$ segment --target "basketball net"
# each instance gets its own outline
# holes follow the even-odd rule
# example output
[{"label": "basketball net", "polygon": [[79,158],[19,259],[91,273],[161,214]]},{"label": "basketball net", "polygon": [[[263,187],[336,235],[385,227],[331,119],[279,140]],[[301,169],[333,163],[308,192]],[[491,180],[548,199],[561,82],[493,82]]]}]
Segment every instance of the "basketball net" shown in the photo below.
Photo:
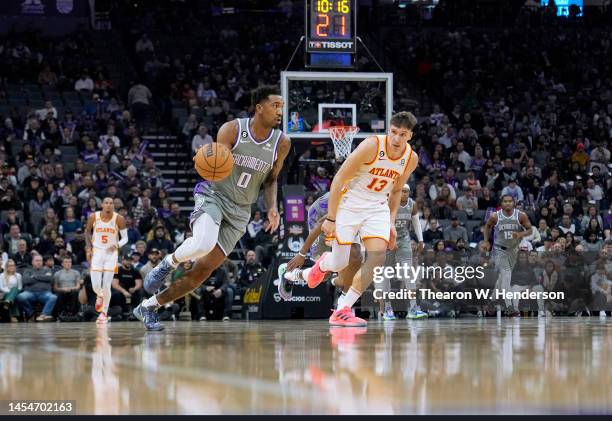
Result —
[{"label": "basketball net", "polygon": [[330,136],[333,140],[335,156],[337,160],[343,160],[347,158],[351,152],[353,139],[354,137],[360,129],[356,126],[333,126],[329,128]]}]

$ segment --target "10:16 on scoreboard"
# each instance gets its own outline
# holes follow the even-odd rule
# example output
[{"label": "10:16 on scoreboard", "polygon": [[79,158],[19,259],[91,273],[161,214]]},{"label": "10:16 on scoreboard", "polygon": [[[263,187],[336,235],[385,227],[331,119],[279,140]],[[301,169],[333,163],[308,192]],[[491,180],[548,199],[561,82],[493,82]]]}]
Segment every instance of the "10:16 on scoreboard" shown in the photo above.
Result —
[{"label": "10:16 on scoreboard", "polygon": [[347,52],[352,53],[356,52],[356,0],[306,0],[306,52]]}]

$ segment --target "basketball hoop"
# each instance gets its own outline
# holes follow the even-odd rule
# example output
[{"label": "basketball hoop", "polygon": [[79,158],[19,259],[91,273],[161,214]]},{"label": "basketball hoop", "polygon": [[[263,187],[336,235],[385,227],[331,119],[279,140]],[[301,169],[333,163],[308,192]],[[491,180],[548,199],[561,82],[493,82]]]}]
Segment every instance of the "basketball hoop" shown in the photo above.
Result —
[{"label": "basketball hoop", "polygon": [[337,160],[343,160],[347,158],[351,152],[352,145],[353,139],[359,130],[359,127],[355,126],[333,126],[328,129],[334,145],[335,156]]}]

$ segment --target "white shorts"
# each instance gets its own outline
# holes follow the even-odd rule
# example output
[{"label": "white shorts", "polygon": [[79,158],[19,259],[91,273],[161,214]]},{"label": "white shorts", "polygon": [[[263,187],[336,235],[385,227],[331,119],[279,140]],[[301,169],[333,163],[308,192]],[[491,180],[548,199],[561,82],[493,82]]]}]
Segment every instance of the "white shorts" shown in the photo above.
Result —
[{"label": "white shorts", "polygon": [[336,241],[341,245],[351,244],[358,235],[362,242],[370,238],[381,238],[388,242],[391,228],[390,221],[390,211],[386,203],[384,206],[379,206],[368,209],[351,209],[343,206],[339,206],[336,216]]},{"label": "white shorts", "polygon": [[114,251],[113,253],[108,253],[103,249],[94,249],[93,252],[91,267],[90,271],[109,272],[118,273],[118,251]]}]

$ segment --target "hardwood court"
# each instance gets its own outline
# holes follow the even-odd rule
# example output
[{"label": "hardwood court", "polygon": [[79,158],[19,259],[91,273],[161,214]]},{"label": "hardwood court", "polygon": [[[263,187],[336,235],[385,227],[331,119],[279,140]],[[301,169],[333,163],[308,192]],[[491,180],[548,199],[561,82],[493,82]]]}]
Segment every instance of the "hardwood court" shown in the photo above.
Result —
[{"label": "hardwood court", "polygon": [[164,332],[145,332],[139,323],[117,323],[98,328],[94,323],[64,324],[5,324],[0,327],[0,394],[2,400],[75,400],[78,414],[171,414],[264,413],[277,414],[328,413],[332,414],[475,413],[612,413],[612,322],[596,318],[556,318],[552,319],[421,320],[417,321],[371,322],[368,328],[329,328],[326,321],[202,322],[168,322]]}]

